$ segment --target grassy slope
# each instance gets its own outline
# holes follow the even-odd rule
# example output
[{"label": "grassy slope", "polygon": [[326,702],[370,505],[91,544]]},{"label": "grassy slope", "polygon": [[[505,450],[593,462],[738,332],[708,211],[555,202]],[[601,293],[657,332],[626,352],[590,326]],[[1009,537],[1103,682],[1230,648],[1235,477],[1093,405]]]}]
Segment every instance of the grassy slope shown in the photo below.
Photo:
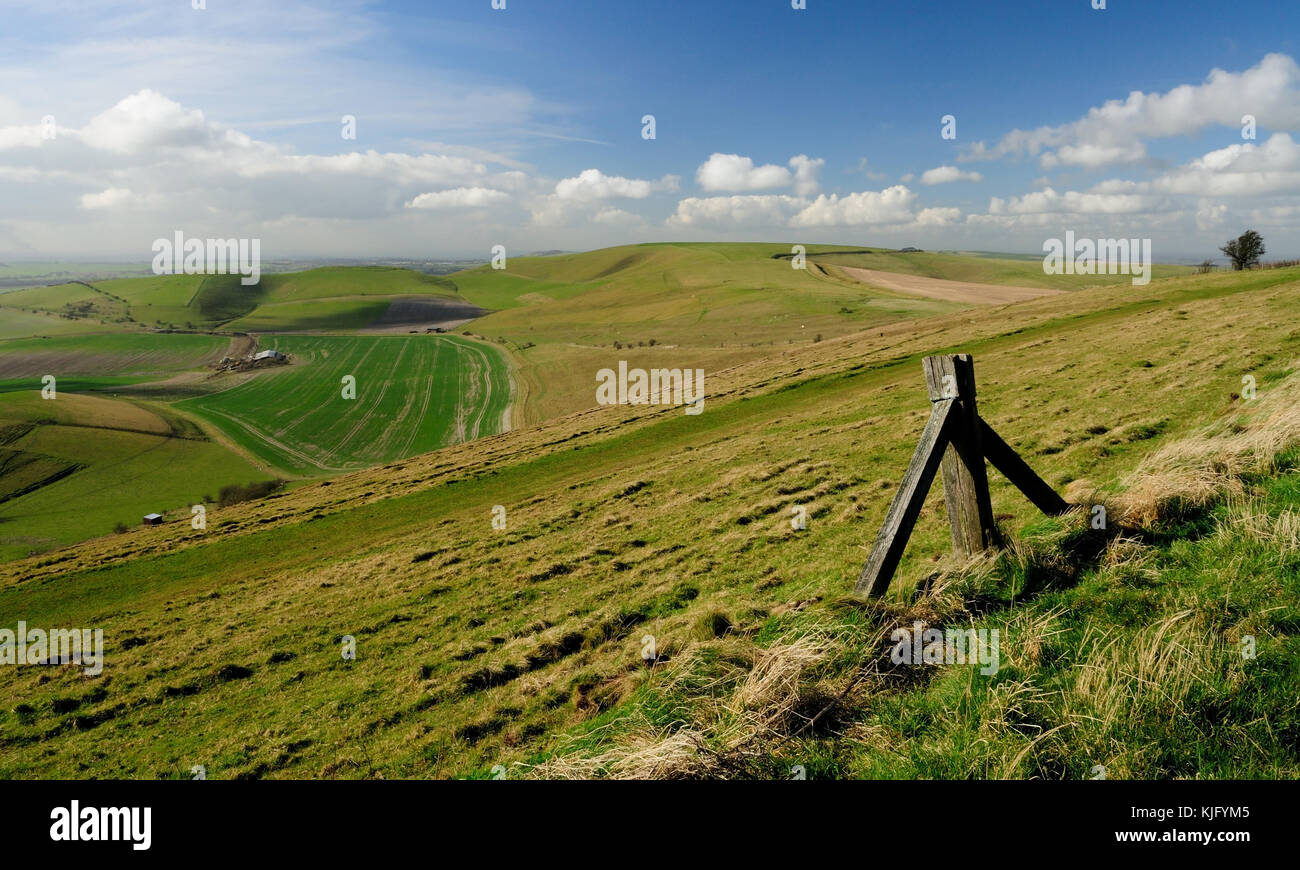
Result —
[{"label": "grassy slope", "polygon": [[[844,254],[841,246],[807,245],[809,269],[792,269],[789,244],[672,244],[626,246],[579,254],[510,259],[505,270],[482,267],[449,275],[466,299],[496,312],[469,326],[476,333],[515,344],[529,388],[528,420],[547,419],[592,406],[595,372],[624,358],[634,367],[694,367],[712,373],[771,354],[775,347],[800,345],[906,319],[960,310],[957,304],[870,288],[836,270],[836,263],[963,281],[983,281],[1066,289],[1130,282],[1126,276],[1044,276],[1041,261],[993,260],[945,254],[902,254],[890,251]],[[1157,276],[1191,271],[1181,267],[1159,267]],[[652,338],[659,347],[644,347]]]},{"label": "grassy slope", "polygon": [[[1067,290],[1078,290],[1096,286],[1110,286],[1132,282],[1128,275],[1044,275],[1041,257],[1028,260],[929,252],[901,253],[894,251],[877,251],[869,253],[816,253],[810,250],[809,259],[816,263],[864,268],[958,281]],[[1194,274],[1195,269],[1186,266],[1156,265],[1151,272],[1154,279]]]},{"label": "grassy slope", "polygon": [[514,344],[522,363],[522,374],[529,386],[528,420],[536,421],[587,408],[594,403],[595,372],[624,358],[633,367],[703,367],[707,375],[770,354],[778,346],[807,345],[819,338],[846,334],[868,326],[957,310],[958,305],[869,289],[853,280],[811,270],[796,270],[773,255],[789,254],[789,244],[656,244],[613,248],[581,254],[510,259],[506,271],[482,267],[448,276],[471,302],[496,311],[469,326],[475,333]]},{"label": "grassy slope", "polygon": [[[975,354],[983,415],[1056,486],[1087,477],[1104,484],[1134,467],[1152,445],[1177,438],[1232,407],[1244,374],[1255,374],[1266,393],[1300,354],[1300,328],[1293,305],[1300,269],[1153,282],[878,328],[815,345],[778,349],[773,357],[716,374],[704,414],[689,418],[676,409],[601,409],[212,514],[206,535],[181,524],[142,531],[1,569],[0,609],[39,624],[104,627],[110,661],[102,679],[24,667],[0,672],[6,696],[25,699],[0,717],[0,774],[185,776],[192,764],[207,764],[210,777],[465,775],[561,753],[591,755],[642,735],[690,725],[714,665],[740,680],[803,619],[822,633],[839,633],[848,656],[875,630],[870,615],[827,606],[850,588],[925,418],[919,359],[926,353],[958,348]],[[919,709],[887,686],[877,707],[835,724],[845,738],[795,742],[795,759],[816,771],[844,774],[1079,775],[1078,759],[1033,754],[1034,719],[1016,718],[1016,680],[1045,693],[1064,676],[1021,670],[1005,687],[963,687],[964,674],[933,679]],[[1089,623],[1069,622],[1091,642],[1122,630],[1154,632],[1171,604],[1197,608],[1196,631],[1231,640],[1215,612],[1238,601],[1207,585],[1180,599],[1178,573],[1156,578],[1145,606],[1129,610],[1130,590],[1076,576],[1052,593],[1021,596],[1009,615],[1042,622],[1071,595],[1096,603]],[[1216,709],[1238,748],[1234,769],[1210,758],[1206,773],[1296,772],[1295,754],[1248,723],[1259,713],[1283,718],[1270,673],[1244,672],[1246,703]],[[1099,734],[1127,775],[1196,775],[1195,756],[1122,751],[1143,744],[1132,727],[1178,718],[1157,705],[1150,717]],[[891,600],[900,609],[906,590],[946,559],[947,531],[937,493],[924,511]],[[1296,591],[1276,577],[1278,565],[1257,553],[1221,582],[1256,584],[1240,600],[1267,594],[1287,609],[1260,630],[1270,644],[1288,644]],[[995,475],[994,505],[1008,529],[1038,529],[1032,510]],[[999,767],[976,767],[985,721],[997,731]],[[680,672],[639,665],[645,634]],[[972,692],[1001,703],[1002,719],[970,718]],[[1169,558],[1215,563],[1223,554],[1170,544]],[[789,509],[808,506],[809,530],[791,531]],[[905,740],[917,728],[939,729],[946,742]],[[510,511],[507,532],[489,525],[494,504]],[[339,657],[341,636],[357,637],[357,661]],[[720,613],[734,626],[729,635],[711,639]]]},{"label": "grassy slope", "polygon": [[0,559],[12,559],[110,532],[119,521],[133,527],[146,512],[183,511],[225,486],[269,477],[226,449],[205,439],[195,426],[161,406],[155,408],[96,396],[65,393],[52,401],[42,400],[35,391],[0,393],[0,440],[7,464],[0,476]]},{"label": "grassy slope", "polygon": [[[180,402],[177,407],[197,414],[222,429],[244,449],[286,474],[301,476],[340,471],[384,463],[460,441],[500,431],[503,413],[511,400],[506,357],[495,347],[453,336],[313,337],[277,336],[264,342],[293,356],[293,365],[268,371],[232,389]],[[342,378],[348,374],[356,379],[357,399],[342,399]]]},{"label": "grassy slope", "polygon": [[[0,330],[0,338],[60,331],[131,330],[143,327],[208,327],[220,325],[233,330],[357,329],[365,326],[386,309],[388,299],[407,297],[458,298],[454,286],[440,278],[404,269],[381,267],[325,267],[302,272],[264,275],[258,285],[244,287],[238,275],[187,275],[134,277],[96,281],[92,286],[69,284],[0,293],[0,308],[7,317],[26,316],[22,330]],[[93,302],[93,316],[69,322],[58,316],[68,304]],[[318,312],[322,307],[330,313],[326,317]]]}]

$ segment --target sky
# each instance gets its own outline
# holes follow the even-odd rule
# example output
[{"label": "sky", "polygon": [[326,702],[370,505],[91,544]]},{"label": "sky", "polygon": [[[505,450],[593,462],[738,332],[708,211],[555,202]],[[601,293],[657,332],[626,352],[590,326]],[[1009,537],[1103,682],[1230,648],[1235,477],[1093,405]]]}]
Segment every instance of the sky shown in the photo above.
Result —
[{"label": "sky", "polygon": [[1270,258],[1300,257],[1300,4],[1287,0],[1108,0],[1008,0],[807,0],[802,10],[789,0],[504,0],[389,2],[289,0],[0,0],[0,259],[149,260],[157,238],[258,238],[263,258],[336,257],[487,258],[496,244],[512,252],[589,249],[645,241],[770,241],[1041,253],[1048,238],[1151,238],[1157,262],[1197,262],[1249,227],[1264,234]]}]

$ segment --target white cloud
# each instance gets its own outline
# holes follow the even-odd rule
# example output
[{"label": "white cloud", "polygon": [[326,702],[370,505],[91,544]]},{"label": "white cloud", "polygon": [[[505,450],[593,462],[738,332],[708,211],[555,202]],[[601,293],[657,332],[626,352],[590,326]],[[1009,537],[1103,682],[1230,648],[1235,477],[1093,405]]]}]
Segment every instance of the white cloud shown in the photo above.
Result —
[{"label": "white cloud", "polygon": [[586,169],[577,176],[564,179],[556,184],[554,193],[560,200],[593,201],[614,198],[644,199],[656,190],[675,190],[677,186],[676,176],[666,176],[658,182],[606,175],[598,169]]},{"label": "white cloud", "polygon": [[510,199],[509,195],[502,191],[480,187],[460,187],[442,191],[422,193],[406,204],[407,208],[436,210],[483,207],[504,202]]},{"label": "white cloud", "polygon": [[1208,199],[1203,198],[1198,203],[1196,215],[1196,222],[1199,230],[1208,231],[1224,223],[1228,210],[1227,205],[1220,203],[1216,203]]},{"label": "white cloud", "polygon": [[132,200],[134,194],[127,188],[109,188],[97,193],[83,194],[80,198],[80,206],[84,209],[103,209],[114,208],[123,206]]},{"label": "white cloud", "polygon": [[849,226],[908,223],[914,217],[912,209],[916,195],[905,186],[896,185],[881,191],[867,191],[852,193],[842,197],[835,195],[821,195],[792,219],[790,225],[794,227]]},{"label": "white cloud", "polygon": [[1244,115],[1253,115],[1261,127],[1291,131],[1300,130],[1300,66],[1288,55],[1268,54],[1257,65],[1237,74],[1215,68],[1200,85],[1183,84],[1163,94],[1134,91],[1124,100],[1112,100],[1091,109],[1085,116],[1069,124],[1011,131],[991,148],[980,142],[973,144],[960,159],[965,160],[997,159],[1009,156],[1037,156],[1044,167],[1075,166],[1091,168],[1120,163],[1138,163],[1148,158],[1144,139],[1191,135],[1215,124],[1240,128]]},{"label": "white cloud", "polygon": [[675,214],[669,217],[666,223],[669,227],[714,226],[757,227],[772,227],[785,226],[791,217],[807,204],[806,198],[770,194],[766,195],[743,195],[703,198],[691,197],[679,201]]},{"label": "white cloud", "polygon": [[645,222],[640,216],[622,209],[607,207],[602,209],[592,216],[592,221],[599,224],[624,227],[641,225]]},{"label": "white cloud", "polygon": [[823,158],[813,159],[801,154],[791,158],[789,164],[794,171],[793,184],[795,193],[800,196],[806,196],[814,194],[820,191],[819,174],[825,163]]},{"label": "white cloud", "polygon": [[953,224],[961,219],[961,209],[953,207],[934,207],[924,209],[918,213],[914,222],[917,227],[945,227]]},{"label": "white cloud", "polygon": [[696,173],[697,184],[706,191],[751,191],[788,186],[794,178],[787,168],[773,164],[755,166],[752,159],[735,154],[713,153],[707,161],[699,166]]},{"label": "white cloud", "polygon": [[1260,146],[1250,143],[1235,144],[1209,153],[1183,166],[1166,173],[1150,183],[1151,189],[1176,194],[1223,196],[1260,196],[1300,193],[1300,145],[1285,133],[1276,133]]},{"label": "white cloud", "polygon": [[927,185],[933,185],[960,181],[979,182],[983,181],[983,175],[978,172],[970,171],[964,171],[954,166],[945,165],[925,171],[921,176],[920,183]]},{"label": "white cloud", "polygon": [[703,190],[743,192],[793,186],[795,193],[801,196],[812,195],[820,190],[819,175],[825,161],[821,158],[814,159],[802,154],[792,157],[787,164],[789,168],[772,164],[756,166],[751,158],[733,154],[713,153],[708,160],[697,168],[696,181]]},{"label": "white cloud", "polygon": [[1060,194],[1050,187],[1042,191],[1031,192],[1023,196],[1004,199],[997,197],[991,198],[988,213],[992,215],[1067,214],[1131,214],[1154,210],[1158,202],[1151,197],[1135,194],[1098,193],[1070,191]]}]

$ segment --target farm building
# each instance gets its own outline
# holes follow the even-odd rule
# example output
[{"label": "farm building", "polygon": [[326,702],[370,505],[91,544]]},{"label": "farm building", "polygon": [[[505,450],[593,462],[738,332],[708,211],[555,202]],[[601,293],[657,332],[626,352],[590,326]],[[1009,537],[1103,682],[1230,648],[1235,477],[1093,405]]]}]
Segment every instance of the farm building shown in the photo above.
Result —
[{"label": "farm building", "polygon": [[160,525],[162,521],[162,516],[157,513],[151,513],[143,516],[143,523],[146,525]]},{"label": "farm building", "polygon": [[259,352],[253,356],[253,362],[270,361],[287,361],[287,355],[277,350],[272,349],[268,349]]}]

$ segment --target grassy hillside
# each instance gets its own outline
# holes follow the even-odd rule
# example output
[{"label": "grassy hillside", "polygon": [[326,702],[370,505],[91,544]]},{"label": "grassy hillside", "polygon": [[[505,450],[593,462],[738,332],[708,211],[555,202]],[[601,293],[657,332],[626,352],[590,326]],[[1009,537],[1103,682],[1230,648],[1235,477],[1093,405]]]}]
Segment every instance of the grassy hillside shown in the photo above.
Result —
[{"label": "grassy hillside", "polygon": [[385,312],[394,299],[421,298],[460,301],[454,285],[444,279],[405,269],[384,267],[325,267],[302,272],[264,275],[257,285],[243,286],[240,275],[184,275],[131,277],[18,290],[0,294],[0,310],[7,316],[27,316],[21,328],[0,331],[0,338],[60,332],[137,331],[146,328],[209,328],[218,326],[237,331],[284,331],[363,328]]},{"label": "grassy hillside", "polygon": [[593,406],[595,372],[625,358],[631,367],[702,367],[708,375],[786,348],[853,332],[873,324],[885,324],[959,309],[955,304],[871,289],[845,276],[829,274],[815,268],[796,270],[778,255],[791,251],[788,244],[655,244],[614,248],[580,254],[509,259],[506,271],[482,267],[448,276],[469,301],[495,311],[469,327],[479,334],[511,343],[521,362],[521,374],[529,386],[526,419],[535,422]]},{"label": "grassy hillside", "polygon": [[[904,253],[892,251],[850,252],[847,248],[832,252],[809,253],[813,262],[830,266],[847,266],[959,281],[1065,290],[1079,290],[1096,287],[1131,283],[1131,275],[1048,275],[1043,272],[1042,257],[1027,259],[1002,258],[995,255],[974,256],[962,254],[923,252]],[[1156,264],[1152,270],[1152,278],[1163,278],[1194,274],[1194,267]]]},{"label": "grassy hillside", "polygon": [[97,396],[63,392],[53,400],[42,400],[38,390],[0,392],[0,559],[8,560],[111,532],[118,523],[134,527],[145,513],[182,511],[188,518],[189,506],[214,497],[223,486],[267,479],[269,475],[209,439],[194,424],[161,406],[148,406]]},{"label": "grassy hillside", "polygon": [[[487,337],[511,343],[521,362],[521,375],[529,385],[528,421],[547,419],[592,406],[595,372],[624,358],[634,367],[696,367],[711,373],[769,355],[778,349],[805,345],[880,325],[961,310],[968,304],[869,287],[840,270],[837,266],[856,266],[952,280],[1064,289],[1131,283],[1127,276],[1044,276],[1040,261],[992,260],[946,254],[907,254],[879,249],[849,254],[858,249],[821,245],[807,245],[808,269],[793,269],[790,244],[665,243],[619,247],[585,253],[509,259],[504,271],[485,266],[447,276],[467,299],[494,312],[469,327]],[[1189,273],[1185,267],[1158,267],[1156,276]]]},{"label": "grassy hillside", "polygon": [[[497,348],[455,336],[383,337],[268,337],[264,345],[292,355],[292,365],[267,371],[232,388],[180,402],[177,407],[210,421],[249,453],[289,476],[316,475],[375,465],[502,431],[512,396],[507,359]],[[355,378],[355,400],[343,397],[343,377]]]},{"label": "grassy hillside", "polygon": [[[1293,427],[1276,410],[1293,407],[1300,334],[1294,303],[1300,269],[1177,278],[876,327],[816,343],[794,344],[712,376],[703,415],[658,408],[603,408],[211,513],[206,534],[176,522],[0,568],[0,610],[39,625],[104,627],[108,661],[98,680],[71,668],[3,668],[3,694],[23,700],[0,713],[0,775],[184,776],[198,763],[213,777],[486,776],[498,764],[511,775],[785,775],[797,763],[813,775],[1087,777],[1098,763],[1120,776],[1300,776],[1294,694],[1297,612]],[[950,349],[974,354],[982,414],[1052,483],[1086,505],[1114,497],[1124,536],[1090,537],[1070,520],[1046,522],[995,474],[992,494],[1001,525],[1022,544],[988,565],[951,565],[941,496],[932,493],[888,600],[877,606],[844,603],[928,412],[919,359]],[[992,679],[964,666],[887,670],[888,628],[914,620],[1002,629],[1005,667]],[[1244,375],[1256,377],[1261,413],[1240,397]],[[1258,658],[1244,661],[1234,650],[1246,633],[1258,640]],[[808,530],[791,529],[791,507],[807,508]],[[641,658],[650,636],[659,656],[651,668]],[[340,655],[345,637],[356,638],[356,660]],[[496,505],[508,513],[506,529],[492,527]],[[1197,434],[1222,417],[1219,436]]]}]

